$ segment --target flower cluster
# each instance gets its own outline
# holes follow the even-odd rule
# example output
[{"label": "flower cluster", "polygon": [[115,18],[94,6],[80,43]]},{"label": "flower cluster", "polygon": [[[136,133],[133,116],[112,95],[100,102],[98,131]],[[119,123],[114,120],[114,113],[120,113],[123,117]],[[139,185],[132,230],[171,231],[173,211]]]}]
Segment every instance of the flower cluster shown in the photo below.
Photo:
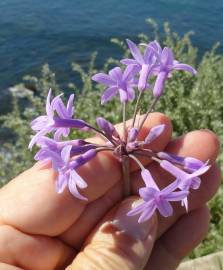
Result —
[{"label": "flower cluster", "polygon": [[[53,98],[50,89],[46,103],[46,115],[37,117],[30,125],[36,133],[32,138],[29,145],[30,150],[35,144],[40,148],[35,156],[35,160],[44,161],[51,161],[53,169],[57,172],[56,187],[58,193],[62,192],[67,188],[77,198],[81,200],[88,200],[81,194],[81,190],[87,187],[85,180],[77,173],[77,169],[93,159],[100,151],[110,151],[124,166],[132,159],[139,166],[145,186],[139,189],[139,194],[143,202],[129,212],[127,216],[139,215],[139,222],[144,222],[150,218],[157,209],[162,216],[167,217],[172,215],[173,209],[170,202],[179,201],[188,211],[188,196],[191,189],[198,189],[201,183],[200,176],[206,172],[211,166],[207,163],[191,157],[183,157],[164,152],[157,152],[150,149],[150,144],[164,132],[166,126],[162,124],[151,128],[144,140],[139,139],[139,134],[149,114],[153,111],[156,104],[164,92],[166,81],[171,77],[171,73],[175,70],[183,70],[196,75],[196,70],[190,66],[175,60],[171,49],[166,47],[162,49],[159,43],[155,41],[137,46],[133,41],[126,40],[133,59],[124,59],[120,61],[124,68],[116,67],[110,70],[108,74],[100,73],[93,76],[92,80],[103,84],[106,88],[101,98],[101,103],[105,104],[118,94],[123,108],[123,134],[119,134],[114,125],[102,117],[96,119],[97,127],[93,126],[81,119],[74,118],[74,109],[73,105],[74,95],[70,96],[66,105],[62,102],[61,95]],[[160,167],[173,176],[175,180],[168,184],[163,189],[159,188],[148,169],[144,167],[139,158],[145,157],[158,163]],[[72,128],[78,129],[84,132],[92,131],[104,137],[104,144],[95,144],[82,139],[66,140]],[[146,113],[140,122],[136,124],[136,119],[139,112],[140,100],[146,90],[152,91],[153,99]],[[133,118],[131,126],[126,127],[126,108],[129,103],[135,100],[137,96]],[[123,167],[123,177],[124,195],[129,196],[129,176],[128,165]]]}]

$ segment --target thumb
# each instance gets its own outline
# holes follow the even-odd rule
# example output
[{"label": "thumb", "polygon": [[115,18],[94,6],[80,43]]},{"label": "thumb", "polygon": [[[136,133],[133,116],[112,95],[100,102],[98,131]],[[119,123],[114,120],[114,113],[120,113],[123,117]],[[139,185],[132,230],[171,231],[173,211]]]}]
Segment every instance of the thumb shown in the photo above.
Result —
[{"label": "thumb", "polygon": [[88,238],[81,252],[76,257],[71,266],[68,267],[69,270],[101,270],[99,269],[108,270],[142,270],[147,262],[153,247],[156,236],[157,222],[156,216],[154,216],[147,222],[140,224],[139,225],[137,216],[129,217],[126,214],[139,203],[138,197],[137,199],[132,197],[125,200],[109,212],[103,220],[91,234]]}]

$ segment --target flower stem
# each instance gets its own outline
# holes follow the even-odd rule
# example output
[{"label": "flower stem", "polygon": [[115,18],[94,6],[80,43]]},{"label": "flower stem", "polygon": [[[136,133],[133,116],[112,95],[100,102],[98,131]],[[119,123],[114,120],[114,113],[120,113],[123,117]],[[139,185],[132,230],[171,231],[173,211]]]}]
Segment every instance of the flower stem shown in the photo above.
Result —
[{"label": "flower stem", "polygon": [[133,116],[132,127],[134,127],[136,119],[137,113],[138,113],[140,100],[142,96],[142,93],[144,92],[140,91],[140,93],[139,93],[135,107],[135,108]]},{"label": "flower stem", "polygon": [[123,109],[122,113],[123,119],[123,134],[124,139],[125,143],[127,139],[126,128],[126,102],[124,102],[123,105]]},{"label": "flower stem", "polygon": [[128,156],[123,156],[122,163],[122,168],[124,184],[124,198],[128,197],[130,194],[130,173],[129,164],[129,160]]},{"label": "flower stem", "polygon": [[131,154],[128,156],[131,158],[137,163],[141,170],[145,169],[141,162],[139,161],[140,160],[133,155]]},{"label": "flower stem", "polygon": [[143,119],[140,125],[139,130],[139,132],[142,128],[145,122],[148,117],[148,116],[153,110],[155,106],[159,99],[160,98],[155,98],[157,99],[154,99],[146,114]]},{"label": "flower stem", "polygon": [[86,125],[86,126],[91,129],[95,131],[97,133],[101,135],[103,136],[101,137],[103,137],[109,141],[115,146],[116,146],[116,144],[112,138],[108,137],[105,133],[93,126],[89,124]]}]

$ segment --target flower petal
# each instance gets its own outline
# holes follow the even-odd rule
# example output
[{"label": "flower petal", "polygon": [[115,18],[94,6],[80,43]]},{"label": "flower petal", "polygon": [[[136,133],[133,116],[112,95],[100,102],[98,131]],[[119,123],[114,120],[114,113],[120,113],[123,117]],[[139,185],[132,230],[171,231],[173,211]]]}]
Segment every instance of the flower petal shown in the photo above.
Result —
[{"label": "flower petal", "polygon": [[108,86],[114,85],[116,82],[108,75],[104,73],[97,73],[99,74],[95,74],[92,78],[92,80],[96,81],[97,82],[105,85]]},{"label": "flower petal", "polygon": [[142,68],[140,72],[140,75],[138,85],[138,89],[141,91],[145,90],[147,86],[147,81],[150,75],[152,68],[152,67],[146,64],[144,64],[143,63]]},{"label": "flower petal", "polygon": [[122,64],[127,65],[135,65],[139,66],[137,61],[133,59],[124,59],[120,61]]},{"label": "flower petal", "polygon": [[127,43],[132,55],[137,62],[141,64],[145,63],[144,62],[144,60],[139,49],[136,45],[135,43],[128,39],[127,40],[126,39]]},{"label": "flower petal", "polygon": [[56,182],[56,190],[58,194],[59,192],[59,194],[63,192],[67,185],[67,179],[66,175],[60,172],[58,175]]},{"label": "flower petal", "polygon": [[118,89],[119,91],[120,97],[120,101],[123,103],[128,101],[128,97],[127,92],[120,88]]},{"label": "flower petal", "polygon": [[187,213],[188,211],[188,199],[187,196],[184,200],[183,198],[181,205],[182,203],[182,206],[184,206],[186,210]]},{"label": "flower petal", "polygon": [[142,202],[127,213],[127,216],[132,216],[137,215],[144,211],[144,210],[146,203],[142,201]]},{"label": "flower petal", "polygon": [[68,100],[67,105],[67,113],[69,117],[72,117],[74,113],[74,108],[73,104],[74,100],[74,94],[71,94]]},{"label": "flower petal", "polygon": [[147,202],[153,199],[154,199],[155,196],[159,191],[156,189],[148,187],[144,187],[139,189],[139,194],[142,199],[143,197],[143,200]]},{"label": "flower petal", "polygon": [[118,90],[119,89],[115,86],[113,86],[108,88],[104,91],[104,92],[101,98],[101,104],[104,104],[109,101],[117,94]]},{"label": "flower petal", "polygon": [[176,191],[178,192],[173,192],[165,196],[165,199],[169,201],[180,201],[184,199],[184,198],[188,196],[189,192],[187,191]]},{"label": "flower petal", "polygon": [[164,200],[161,199],[159,202],[158,204],[157,202],[157,207],[159,211],[162,216],[167,217],[171,216],[173,213],[173,209],[171,205],[168,201]]},{"label": "flower petal", "polygon": [[106,118],[101,117],[97,117],[96,121],[98,126],[99,126],[99,128],[105,132],[105,134],[109,136],[110,137],[114,136],[113,135],[113,133],[117,133],[114,126],[112,126],[114,125],[105,119]]},{"label": "flower petal", "polygon": [[159,191],[159,189],[157,185],[149,171],[150,170],[144,169],[142,170],[141,171],[141,175],[146,186],[147,187],[153,188]]},{"label": "flower petal", "polygon": [[198,177],[193,177],[195,178],[192,178],[191,182],[191,186],[190,187],[195,190],[196,190],[200,187],[201,181],[202,180]]},{"label": "flower petal", "polygon": [[128,65],[124,71],[123,73],[122,80],[123,81],[128,81],[134,77],[139,70],[139,68],[135,65]]},{"label": "flower petal", "polygon": [[136,140],[137,137],[139,132],[138,133],[138,129],[133,127],[133,128],[130,129],[128,133],[128,142],[132,142]]},{"label": "flower petal", "polygon": [[122,71],[120,67],[116,67],[114,68],[109,71],[109,75],[116,83],[121,81],[122,79]]},{"label": "flower petal", "polygon": [[175,163],[183,166],[184,164],[184,162],[185,158],[183,157],[172,154],[165,152],[158,152],[157,155],[159,158],[167,160],[171,162],[171,163]]},{"label": "flower petal", "polygon": [[83,179],[73,170],[70,173],[69,181],[68,182],[68,186],[69,190],[73,196],[79,199],[87,201],[88,199],[80,194],[77,188],[77,183],[80,182],[80,177],[82,182]]},{"label": "flower petal", "polygon": [[197,73],[197,72],[194,68],[187,64],[180,63],[176,63],[178,64],[175,64],[173,68],[176,70],[182,70],[192,73],[194,75],[198,74]]},{"label": "flower petal", "polygon": [[41,137],[48,133],[52,131],[52,128],[48,128],[43,130],[42,130],[38,132],[38,133],[33,136],[29,144],[28,148],[31,149],[32,149],[32,148],[38,141]]},{"label": "flower petal", "polygon": [[46,126],[48,123],[48,116],[44,115],[45,116],[40,116],[34,119],[30,124],[31,128],[35,131],[38,131],[44,128],[46,128]]},{"label": "flower petal", "polygon": [[46,112],[48,116],[52,117],[53,115],[53,110],[51,106],[50,100],[51,100],[52,89],[50,88],[47,96],[46,105]]},{"label": "flower petal", "polygon": [[173,53],[171,49],[167,47],[165,47],[162,52],[161,57],[161,61],[162,65],[166,67],[167,66],[172,66],[173,64],[174,58]]},{"label": "flower petal", "polygon": [[196,177],[201,175],[205,173],[209,170],[211,166],[209,165],[205,166],[204,166],[199,169],[191,174],[189,175],[192,177]]},{"label": "flower petal", "polygon": [[59,117],[64,118],[68,118],[67,111],[65,106],[63,102],[59,96],[55,98],[54,99],[52,102],[52,108],[56,110],[56,111],[59,116]]},{"label": "flower petal", "polygon": [[134,87],[127,86],[127,100],[129,101],[133,101],[135,98],[135,92],[133,88]]},{"label": "flower petal", "polygon": [[146,203],[143,213],[141,214],[138,220],[139,223],[142,223],[150,219],[154,213],[156,209],[156,204],[152,201],[153,202]]},{"label": "flower petal", "polygon": [[70,155],[72,147],[72,145],[68,145],[64,147],[61,152],[61,157],[64,162],[64,163],[68,163],[70,159]]},{"label": "flower petal", "polygon": [[183,171],[169,162],[169,161],[164,160],[160,162],[160,166],[174,176],[178,179],[185,180],[183,179],[187,179],[188,175],[188,174]]},{"label": "flower petal", "polygon": [[180,181],[178,180],[176,180],[170,184],[161,191],[163,195],[166,194],[168,195],[169,194],[178,188],[179,186]]},{"label": "flower petal", "polygon": [[191,157],[188,157],[184,158],[184,168],[189,170],[193,172],[208,164],[208,163],[209,162],[205,163],[202,161],[198,159]]},{"label": "flower petal", "polygon": [[160,72],[159,72],[157,76],[153,90],[153,96],[157,98],[159,98],[162,94],[164,90],[165,84],[166,79],[167,81],[168,76],[168,72],[164,71]]},{"label": "flower petal", "polygon": [[162,134],[165,128],[165,124],[160,124],[162,125],[153,126],[155,127],[151,128],[146,138],[145,139],[145,143],[149,144],[150,143],[153,141]]}]

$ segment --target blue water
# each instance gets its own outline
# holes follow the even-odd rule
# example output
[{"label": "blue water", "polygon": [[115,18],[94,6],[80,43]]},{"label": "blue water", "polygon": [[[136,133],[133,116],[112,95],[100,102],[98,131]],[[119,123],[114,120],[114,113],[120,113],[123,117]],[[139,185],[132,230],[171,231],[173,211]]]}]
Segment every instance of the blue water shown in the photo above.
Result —
[{"label": "blue water", "polygon": [[21,80],[22,76],[26,74],[39,74],[41,65],[48,62],[58,75],[59,81],[64,85],[66,81],[72,80],[73,75],[70,71],[70,62],[75,61],[85,66],[89,59],[91,53],[96,50],[99,52],[98,63],[99,66],[103,63],[104,59],[113,54],[119,55],[117,48],[109,43],[110,37],[117,37],[124,39],[128,37],[134,40],[137,34],[141,32],[150,33],[151,30],[145,22],[145,18],[152,17],[160,23],[168,20],[174,30],[182,34],[190,30],[194,30],[196,34],[193,38],[194,44],[199,47],[201,51],[211,48],[214,43],[223,40],[223,0],[214,0],[210,1],[206,0],[59,0],[0,0],[0,89],[5,88]]}]

